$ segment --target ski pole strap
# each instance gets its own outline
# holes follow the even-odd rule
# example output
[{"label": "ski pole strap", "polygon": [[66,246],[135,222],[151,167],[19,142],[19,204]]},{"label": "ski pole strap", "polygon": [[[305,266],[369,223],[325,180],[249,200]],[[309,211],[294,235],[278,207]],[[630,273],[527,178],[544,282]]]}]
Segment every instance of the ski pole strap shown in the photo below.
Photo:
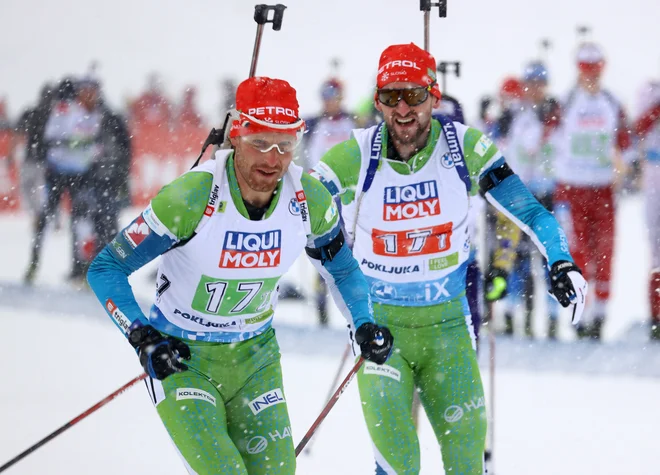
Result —
[{"label": "ski pole strap", "polygon": [[364,182],[362,188],[362,193],[366,193],[370,189],[380,162],[382,149],[383,133],[384,122],[381,122],[378,127],[372,139],[370,153],[370,158]]},{"label": "ski pole strap", "polygon": [[466,164],[465,165],[464,155],[457,136],[457,132],[453,122],[443,115],[440,114],[435,116],[435,117],[441,124],[449,149],[449,156],[460,178],[465,185],[467,192],[470,193],[472,184]]},{"label": "ski pole strap", "polygon": [[217,145],[219,146],[222,142],[224,128],[219,130],[212,128],[203,145],[200,153],[193,165],[192,164],[191,169],[195,168],[199,163],[207,148],[211,145]]},{"label": "ski pole strap", "polygon": [[191,169],[196,167],[198,165],[206,150],[210,145],[217,145],[219,148],[225,142],[226,136],[226,132],[229,121],[231,117],[231,113],[229,111],[226,115],[224,122],[221,129],[212,128],[203,145],[200,153],[194,164],[192,165]]}]

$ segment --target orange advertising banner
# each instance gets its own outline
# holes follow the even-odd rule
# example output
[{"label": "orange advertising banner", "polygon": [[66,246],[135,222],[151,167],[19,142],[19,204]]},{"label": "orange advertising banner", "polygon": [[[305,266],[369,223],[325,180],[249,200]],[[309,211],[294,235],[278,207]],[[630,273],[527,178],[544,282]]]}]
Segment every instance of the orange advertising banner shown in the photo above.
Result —
[{"label": "orange advertising banner", "polygon": [[0,130],[0,212],[17,211],[20,207],[20,188],[18,168],[12,156],[12,152],[14,135],[11,129]]},{"label": "orange advertising banner", "polygon": [[[194,163],[208,134],[208,128],[202,126],[185,123],[173,128],[156,124],[132,124],[130,127],[132,139],[132,155],[130,173],[131,204],[144,208],[162,187],[190,169]],[[20,196],[19,164],[14,160],[10,159],[13,133],[11,130],[0,130],[0,213],[18,210],[21,204]],[[210,156],[209,150],[205,156]]]},{"label": "orange advertising banner", "polygon": [[133,134],[133,154],[130,174],[131,178],[131,195],[133,206],[146,206],[162,187],[190,169],[199,153],[208,131],[201,127],[183,126],[172,129],[151,125],[135,126]]}]

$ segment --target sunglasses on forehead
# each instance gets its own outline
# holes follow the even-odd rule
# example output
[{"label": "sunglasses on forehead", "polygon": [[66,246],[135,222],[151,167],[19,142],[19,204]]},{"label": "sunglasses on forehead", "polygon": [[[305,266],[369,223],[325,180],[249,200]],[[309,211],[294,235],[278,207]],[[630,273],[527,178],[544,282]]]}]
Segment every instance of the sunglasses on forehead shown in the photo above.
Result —
[{"label": "sunglasses on forehead", "polygon": [[430,86],[428,87],[423,87],[399,89],[377,89],[377,98],[380,103],[389,107],[395,107],[403,99],[408,106],[414,106],[419,105],[426,101],[429,95]]}]

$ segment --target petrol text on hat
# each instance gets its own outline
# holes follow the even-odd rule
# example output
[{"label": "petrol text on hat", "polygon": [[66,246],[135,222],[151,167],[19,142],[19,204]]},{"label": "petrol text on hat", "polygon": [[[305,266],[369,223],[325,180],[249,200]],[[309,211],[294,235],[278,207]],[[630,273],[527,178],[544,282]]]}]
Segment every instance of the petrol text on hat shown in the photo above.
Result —
[{"label": "petrol text on hat", "polygon": [[261,116],[268,114],[270,115],[274,114],[279,115],[285,115],[293,118],[297,118],[297,115],[295,111],[291,109],[279,106],[263,106],[265,107],[250,108],[248,111],[248,115],[252,115]]},{"label": "petrol text on hat", "polygon": [[411,69],[422,70],[417,66],[416,62],[411,61],[407,60],[394,60],[396,61],[391,61],[382,66],[378,71],[378,75],[387,69],[392,68],[397,66],[400,67],[413,68]]}]

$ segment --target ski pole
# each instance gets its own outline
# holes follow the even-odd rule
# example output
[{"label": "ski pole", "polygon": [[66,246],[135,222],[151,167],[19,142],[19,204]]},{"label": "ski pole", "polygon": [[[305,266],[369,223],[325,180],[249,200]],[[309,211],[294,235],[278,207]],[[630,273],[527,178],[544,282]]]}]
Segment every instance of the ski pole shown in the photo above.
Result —
[{"label": "ski pole", "polygon": [[[284,11],[287,7],[282,4],[271,5],[259,4],[255,6],[254,19],[257,24],[257,29],[250,67],[249,77],[255,77],[264,25],[267,23],[272,23],[272,27],[275,32],[281,29]],[[227,127],[230,121],[230,113],[227,112],[221,129],[212,128],[203,145],[200,153],[197,159],[192,166],[191,169],[198,165],[205,152],[210,145],[221,148],[226,142],[229,131]],[[270,10],[274,12],[271,19],[268,19]],[[217,148],[213,148],[214,153]]]},{"label": "ski pole", "polygon": [[578,25],[576,28],[576,32],[578,39],[580,43],[586,42],[588,40],[591,33],[591,27],[583,24],[584,25]]},{"label": "ski pole", "polygon": [[[281,28],[284,10],[286,9],[286,6],[281,4],[271,5],[260,4],[255,6],[254,20],[257,24],[257,30],[250,68],[249,77],[254,77],[256,73],[256,69],[260,48],[261,40],[263,32],[263,28],[266,23],[272,23],[272,27],[274,31],[279,31]],[[268,18],[270,10],[274,12],[272,18],[269,20]]]},{"label": "ski pole", "polygon": [[33,445],[6,463],[0,467],[0,474],[39,448],[88,416],[111,401],[138,382],[145,379],[147,375],[143,373],[130,381],[102,400],[79,415],[56,430]]},{"label": "ski pole", "polygon": [[307,444],[330,411],[336,403],[341,395],[346,389],[365,361],[361,356],[352,368],[319,415],[305,435],[303,437],[296,447],[295,452],[296,458]]},{"label": "ski pole", "polygon": [[[440,0],[434,3],[430,0],[420,0],[420,9],[424,14],[423,20],[424,24],[424,50],[428,52],[430,49],[430,12],[432,8],[437,6],[439,11],[439,17],[446,18],[447,14],[447,0]],[[418,392],[414,392],[413,397],[412,410],[411,408],[414,425],[418,426],[421,403]],[[445,79],[444,71],[441,71],[443,74],[443,88],[442,90],[444,93]],[[438,65],[438,72],[441,69]]]},{"label": "ski pole", "polygon": [[552,47],[552,42],[550,39],[546,38],[542,38],[539,42],[540,52],[540,60],[546,64],[547,65],[549,54],[549,52]]},{"label": "ski pole", "polygon": [[495,424],[495,361],[496,343],[494,323],[493,301],[487,303],[488,319],[489,361],[489,399],[490,405],[488,413],[488,441],[487,448],[485,452],[485,461],[488,475],[494,475],[494,442],[495,436],[494,434]]},{"label": "ski pole", "polygon": [[450,70],[449,68],[451,67],[453,73],[457,78],[460,77],[460,61],[442,61],[438,63],[437,70],[442,76],[442,92],[443,94],[447,92],[446,81],[446,77]]},{"label": "ski pole", "polygon": [[[440,0],[434,4],[431,0],[420,0],[420,10],[424,12],[424,50],[428,52],[430,49],[430,12],[433,7],[437,6],[439,11],[439,18],[447,18],[447,0]],[[460,75],[460,62],[440,62],[437,67],[437,71],[442,74],[442,92],[446,91],[446,80],[447,66],[451,64],[454,65],[454,71],[457,77]]]},{"label": "ski pole", "polygon": [[[423,0],[419,0],[421,4],[425,4],[424,3],[428,4],[428,9],[424,9],[424,50],[429,52],[429,44],[430,34],[429,30],[430,16],[430,1],[424,2]],[[420,4],[420,9],[422,7]]]},{"label": "ski pole", "polygon": [[[342,355],[339,366],[337,370],[330,386],[329,387],[328,393],[324,400],[324,401],[328,401],[332,398],[333,391],[337,384],[341,375],[341,372],[351,352],[351,345],[347,344]],[[305,451],[305,453],[310,453],[314,441],[310,442]]]},{"label": "ski pole", "polygon": [[429,52],[430,46],[430,29],[429,25],[430,21],[430,12],[433,7],[437,6],[439,11],[439,17],[446,18],[447,14],[447,0],[440,0],[434,3],[430,0],[420,0],[420,11],[424,12],[424,50]]}]

